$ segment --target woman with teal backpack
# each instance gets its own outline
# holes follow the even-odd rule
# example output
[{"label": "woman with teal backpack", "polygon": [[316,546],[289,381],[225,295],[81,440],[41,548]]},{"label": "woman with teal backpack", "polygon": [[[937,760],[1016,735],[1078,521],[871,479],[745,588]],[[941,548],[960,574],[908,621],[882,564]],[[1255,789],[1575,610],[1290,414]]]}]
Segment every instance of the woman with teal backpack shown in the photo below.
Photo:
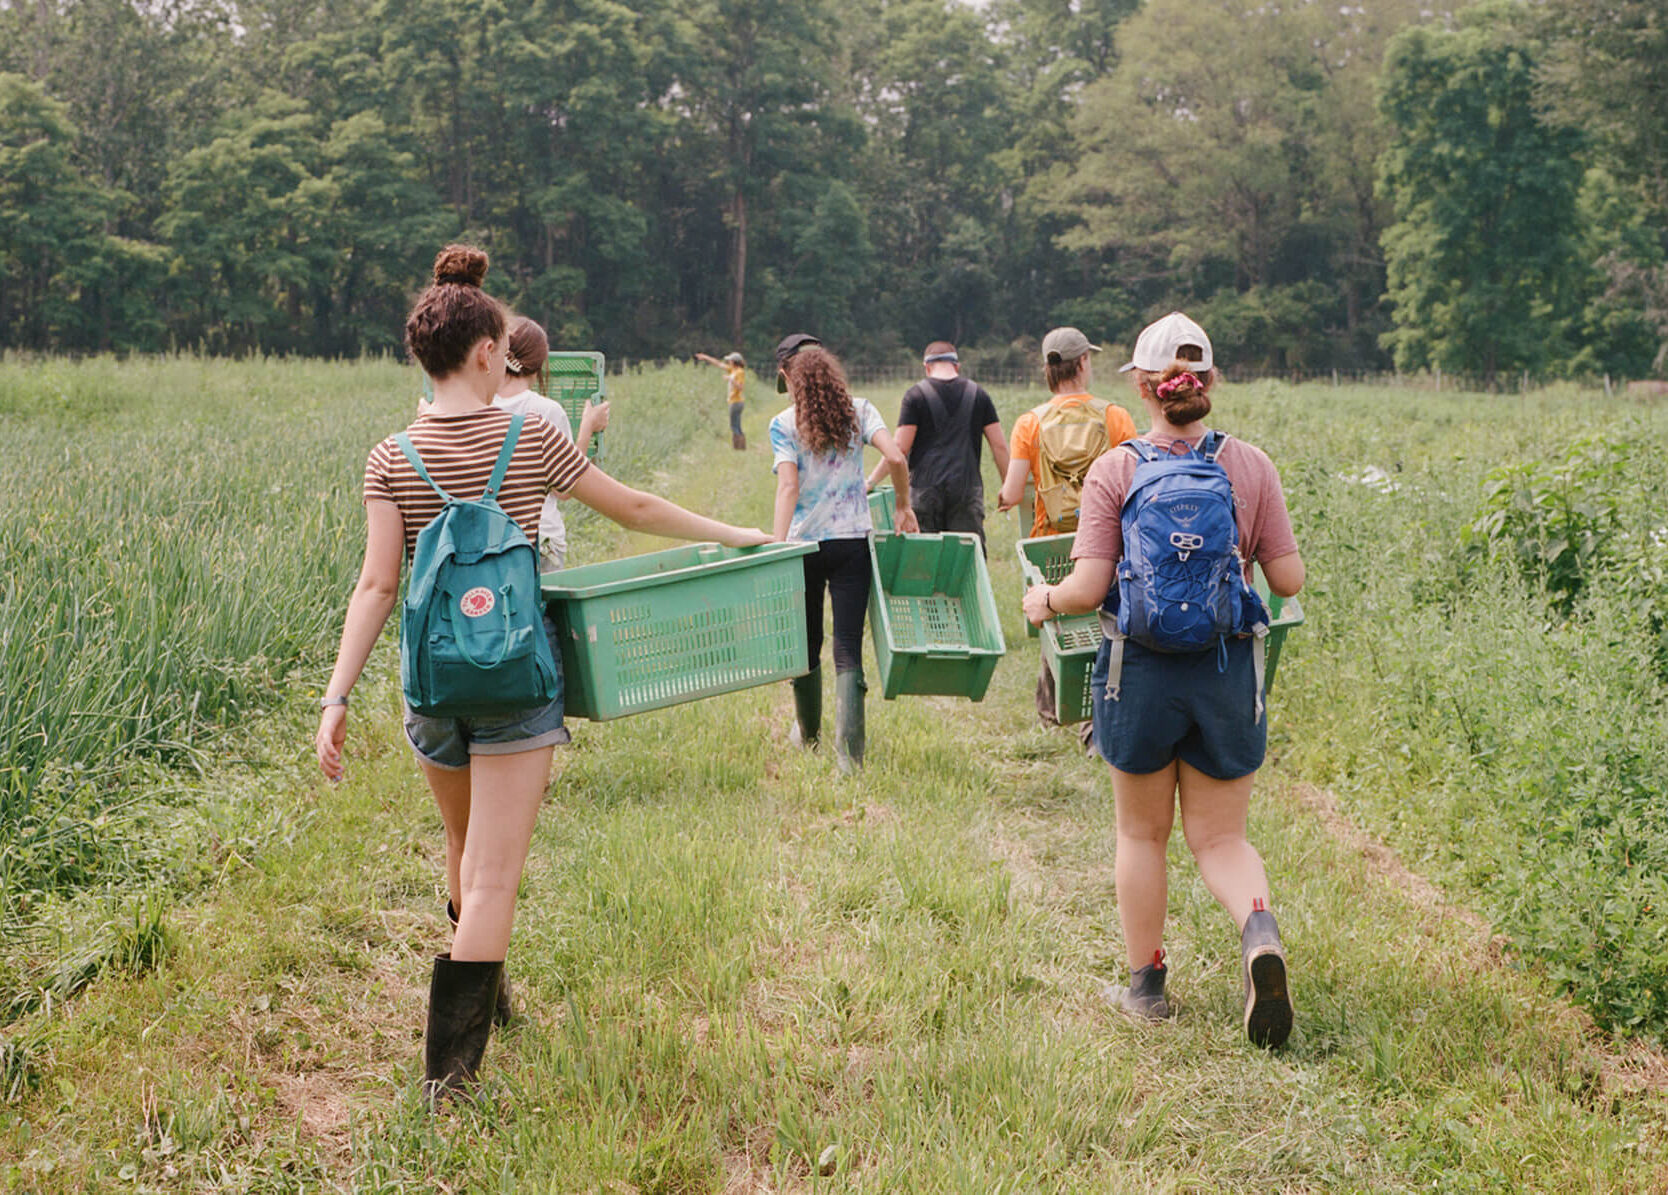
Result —
[{"label": "woman with teal backpack", "polygon": [[[506,377],[506,310],[480,288],[489,262],[484,251],[451,244],[436,257],[433,284],[420,295],[406,323],[405,342],[432,382],[435,399],[400,436],[391,436],[372,449],[363,478],[368,537],[362,569],[347,610],[338,656],[325,696],[315,746],[321,770],[332,780],[342,779],[348,698],[398,597],[402,562],[412,560],[422,531],[442,514],[445,494],[466,503],[493,496],[530,545],[537,542],[541,508],[549,492],[577,499],[625,527],[671,537],[746,546],[771,542],[763,531],[722,524],[615,481],[585,459],[571,440],[541,420],[519,417],[492,404]],[[425,1092],[431,1101],[474,1080],[494,1020],[507,1018],[509,1006],[503,975],[517,891],[556,744],[565,740],[558,648],[550,619],[542,620],[555,663],[554,698],[536,706],[479,717],[430,716],[406,706],[405,732],[446,826],[447,890],[457,919],[451,950],[434,960],[425,1044]],[[486,591],[470,591],[459,606],[465,616],[490,613],[495,599]]]}]

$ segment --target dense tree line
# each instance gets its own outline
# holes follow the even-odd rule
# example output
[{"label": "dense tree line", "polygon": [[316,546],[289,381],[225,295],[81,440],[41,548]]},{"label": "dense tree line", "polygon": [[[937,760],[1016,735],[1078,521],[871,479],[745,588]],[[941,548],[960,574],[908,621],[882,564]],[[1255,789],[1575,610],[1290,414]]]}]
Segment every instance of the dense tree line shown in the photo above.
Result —
[{"label": "dense tree line", "polygon": [[492,250],[496,291],[548,324],[557,343],[638,358],[734,344],[757,354],[789,325],[813,327],[855,360],[894,361],[941,335],[998,354],[1062,321],[1125,344],[1151,313],[1185,305],[1213,328],[1223,360],[1258,370],[1426,368],[1489,374],[1660,371],[1668,335],[1668,38],[1657,0],[1495,0],[1457,12],[1436,0],[1265,4],[1244,0],[850,0],[377,0],[0,0],[0,347],[79,352],[169,348],[344,355],[395,348],[404,308],[440,241],[467,236]]}]

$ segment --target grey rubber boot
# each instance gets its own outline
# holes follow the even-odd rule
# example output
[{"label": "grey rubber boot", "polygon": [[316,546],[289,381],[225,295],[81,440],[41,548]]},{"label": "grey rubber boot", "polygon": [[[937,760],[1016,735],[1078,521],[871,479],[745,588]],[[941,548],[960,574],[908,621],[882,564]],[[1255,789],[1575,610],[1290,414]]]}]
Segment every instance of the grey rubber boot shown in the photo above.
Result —
[{"label": "grey rubber boot", "polygon": [[1275,918],[1258,899],[1242,930],[1242,953],[1245,993],[1244,1027],[1249,1040],[1258,1045],[1272,1048],[1281,1046],[1290,1034],[1294,1015],[1288,987],[1285,956]]},{"label": "grey rubber boot", "polygon": [[815,748],[819,743],[822,714],[822,687],[820,665],[804,676],[796,678],[791,681],[795,711],[795,722],[790,732],[790,741],[796,746]]},{"label": "grey rubber boot", "polygon": [[862,769],[865,747],[865,700],[866,686],[861,671],[836,672],[836,760],[840,774],[849,774]]},{"label": "grey rubber boot", "polygon": [[1169,1019],[1172,1013],[1164,992],[1167,975],[1167,967],[1164,962],[1164,951],[1155,951],[1154,962],[1133,971],[1128,986],[1110,988],[1108,995],[1120,1010],[1135,1018],[1153,1021]]},{"label": "grey rubber boot", "polygon": [[[494,1011],[494,1023],[500,1027],[506,1026],[512,1018],[513,1010],[511,1000],[510,985],[507,975],[501,975]],[[458,923],[458,916],[452,901],[448,899],[446,906],[446,915],[455,933]]]},{"label": "grey rubber boot", "polygon": [[492,1027],[493,1012],[503,968],[503,961],[456,961],[448,954],[436,957],[431,983],[425,1043],[425,1094],[431,1108],[475,1080]]}]

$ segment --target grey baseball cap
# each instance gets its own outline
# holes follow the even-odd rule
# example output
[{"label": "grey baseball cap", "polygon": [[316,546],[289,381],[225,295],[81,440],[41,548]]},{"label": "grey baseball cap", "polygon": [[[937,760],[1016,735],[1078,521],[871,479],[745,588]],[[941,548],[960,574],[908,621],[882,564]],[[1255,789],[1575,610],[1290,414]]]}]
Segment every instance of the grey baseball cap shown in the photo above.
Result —
[{"label": "grey baseball cap", "polygon": [[1072,327],[1062,327],[1051,330],[1042,340],[1042,352],[1045,364],[1058,364],[1074,360],[1090,352],[1100,352],[1102,348],[1092,343],[1079,329]]}]

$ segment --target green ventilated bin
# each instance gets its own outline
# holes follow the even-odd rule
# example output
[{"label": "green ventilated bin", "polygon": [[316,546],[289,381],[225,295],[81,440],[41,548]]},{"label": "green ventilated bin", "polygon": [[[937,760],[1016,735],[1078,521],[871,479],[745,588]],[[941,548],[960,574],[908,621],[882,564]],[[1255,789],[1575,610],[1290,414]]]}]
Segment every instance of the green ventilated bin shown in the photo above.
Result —
[{"label": "green ventilated bin", "polygon": [[[1085,721],[1092,717],[1092,672],[1102,639],[1098,611],[1087,614],[1060,616],[1045,623],[1041,631],[1042,658],[1055,678],[1056,718],[1062,725]],[[1039,583],[1056,583],[1071,571],[1070,556],[1074,534],[1026,539],[1016,544],[1026,588]],[[1270,608],[1271,624],[1265,647],[1265,693],[1271,691],[1281,649],[1288,630],[1303,622],[1303,612],[1296,598],[1282,599],[1269,593],[1260,566],[1253,571],[1253,583]]]},{"label": "green ventilated bin", "polygon": [[560,634],[567,715],[602,721],[803,675],[809,666],[802,559],[817,548],[814,543],[792,543],[740,549],[702,543],[544,574],[542,593]]},{"label": "green ventilated bin", "polygon": [[1296,597],[1283,598],[1271,594],[1260,566],[1254,569],[1253,580],[1255,587],[1269,607],[1271,615],[1270,629],[1265,646],[1265,694],[1272,690],[1276,668],[1284,641],[1289,630],[1303,623],[1304,617],[1301,605]]},{"label": "green ventilated bin", "polygon": [[[1088,721],[1092,716],[1092,669],[1103,637],[1097,611],[1079,615],[1060,615],[1044,624],[1040,631],[1025,620],[1030,633],[1041,636],[1041,656],[1055,678],[1056,719],[1063,725]],[[1025,588],[1041,583],[1057,584],[1072,571],[1071,552],[1075,537],[1073,533],[1019,540],[1016,546]]]},{"label": "green ventilated bin", "polygon": [[[578,436],[581,422],[586,406],[605,399],[605,357],[600,351],[554,351],[548,354],[545,368],[549,393],[545,396],[562,405],[570,420],[574,436]],[[604,433],[598,432],[592,439],[587,451],[588,458],[598,462],[602,461]]]},{"label": "green ventilated bin", "polygon": [[[1020,539],[1015,546],[1019,557],[1024,591],[1040,581],[1056,585],[1072,571],[1071,552],[1075,534],[1067,534]],[[1026,629],[1029,637],[1039,637],[1039,629],[1026,620]]]},{"label": "green ventilated bin", "polygon": [[868,492],[868,500],[874,532],[890,532],[896,529],[895,514],[896,496],[894,487],[890,485],[881,485]]},{"label": "green ventilated bin", "polygon": [[871,537],[872,578],[869,617],[884,698],[890,700],[902,695],[949,695],[981,700],[1005,645],[984,558],[977,536],[958,534],[910,535],[878,532]]}]

